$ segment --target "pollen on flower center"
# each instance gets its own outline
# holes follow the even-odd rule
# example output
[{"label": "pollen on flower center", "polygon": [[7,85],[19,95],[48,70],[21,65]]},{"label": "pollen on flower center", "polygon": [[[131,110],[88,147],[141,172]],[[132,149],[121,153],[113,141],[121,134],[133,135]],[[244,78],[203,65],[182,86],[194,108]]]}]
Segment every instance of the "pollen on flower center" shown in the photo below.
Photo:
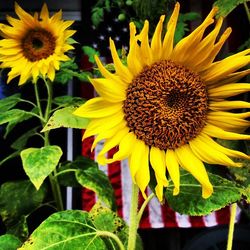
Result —
[{"label": "pollen on flower center", "polygon": [[131,131],[136,135],[138,139],[143,140],[148,146],[154,146],[163,150],[170,149],[174,149],[188,143],[189,141],[197,136],[205,125],[208,108],[208,100],[207,91],[204,83],[198,74],[183,66],[177,64],[171,61],[163,60],[150,66],[146,66],[142,72],[136,77],[132,81],[127,90],[127,95],[123,107],[127,124]]},{"label": "pollen on flower center", "polygon": [[36,29],[34,30],[29,30],[24,37],[21,44],[24,56],[30,61],[33,62],[41,60],[46,58],[53,54],[56,46],[56,40],[54,36],[48,31],[44,29]]}]

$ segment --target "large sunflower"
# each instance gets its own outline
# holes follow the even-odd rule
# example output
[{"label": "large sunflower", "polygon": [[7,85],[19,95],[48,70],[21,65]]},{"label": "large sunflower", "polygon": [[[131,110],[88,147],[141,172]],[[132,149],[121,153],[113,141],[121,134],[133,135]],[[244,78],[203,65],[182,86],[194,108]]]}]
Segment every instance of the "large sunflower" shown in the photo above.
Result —
[{"label": "large sunflower", "polygon": [[[168,181],[166,175],[166,169],[175,187],[173,194],[178,195],[180,186],[180,179],[179,166],[190,172],[200,183],[202,187],[202,198],[208,198],[214,191],[203,163],[216,164],[237,167],[242,165],[233,161],[230,157],[250,158],[244,153],[226,148],[218,144],[213,138],[219,138],[231,140],[250,139],[249,135],[241,134],[249,125],[249,121],[244,119],[249,116],[250,112],[240,113],[232,113],[228,110],[240,108],[250,108],[250,103],[242,101],[228,101],[227,98],[250,90],[250,85],[245,83],[235,83],[238,79],[248,74],[249,70],[235,72],[249,63],[250,59],[249,53],[250,49],[236,54],[220,61],[213,62],[219,51],[231,32],[231,28],[226,29],[217,41],[223,20],[219,18],[210,34],[204,35],[206,28],[213,23],[217,8],[213,8],[202,24],[175,46],[173,44],[175,30],[180,6],[178,2],[167,25],[167,32],[162,40],[162,33],[164,16],[161,17],[150,43],[148,36],[149,24],[146,20],[141,32],[137,35],[134,23],[130,23],[130,47],[127,59],[127,66],[123,64],[119,58],[113,41],[110,39],[110,47],[115,69],[114,74],[106,70],[98,58],[96,60],[98,67],[104,78],[91,79],[91,82],[100,96],[88,101],[75,111],[76,115],[91,118],[83,138],[96,135],[93,147],[101,140],[105,139],[104,146],[97,158],[100,164],[104,164],[124,159],[128,157],[132,179],[138,185],[144,196],[146,188],[150,180],[150,164],[154,171],[157,182],[155,190],[160,202],[163,198],[163,187],[168,187]],[[106,152],[115,146],[119,146],[118,152],[114,154],[113,159],[106,159]]]},{"label": "large sunflower", "polygon": [[0,34],[4,39],[0,40],[0,68],[12,68],[8,74],[8,83],[15,77],[20,76],[19,85],[24,84],[28,79],[32,78],[33,82],[36,82],[38,76],[47,77],[52,81],[55,79],[55,71],[59,69],[60,61],[66,61],[70,58],[64,53],[74,48],[66,41],[76,32],[73,30],[68,30],[67,28],[72,25],[73,21],[62,21],[62,11],[57,12],[51,17],[49,16],[49,12],[46,4],[44,4],[40,14],[36,13],[33,16],[24,11],[16,2],[15,5],[15,11],[19,19],[7,16],[7,20],[10,25],[0,24]]}]

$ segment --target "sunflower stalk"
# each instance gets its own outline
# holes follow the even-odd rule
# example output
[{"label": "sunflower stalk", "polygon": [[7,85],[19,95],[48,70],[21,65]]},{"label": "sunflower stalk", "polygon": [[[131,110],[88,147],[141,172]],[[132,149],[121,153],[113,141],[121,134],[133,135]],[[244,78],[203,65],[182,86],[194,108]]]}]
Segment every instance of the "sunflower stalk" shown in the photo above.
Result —
[{"label": "sunflower stalk", "polygon": [[236,214],[237,207],[237,203],[234,203],[233,205],[232,203],[231,212],[229,226],[228,236],[227,245],[227,250],[232,250],[233,240],[234,229]]},{"label": "sunflower stalk", "polygon": [[137,185],[133,183],[132,184],[131,198],[130,215],[129,232],[128,241],[128,245],[127,249],[130,250],[135,250],[136,243],[137,231],[139,224],[137,211],[138,207],[138,199],[139,189]]}]

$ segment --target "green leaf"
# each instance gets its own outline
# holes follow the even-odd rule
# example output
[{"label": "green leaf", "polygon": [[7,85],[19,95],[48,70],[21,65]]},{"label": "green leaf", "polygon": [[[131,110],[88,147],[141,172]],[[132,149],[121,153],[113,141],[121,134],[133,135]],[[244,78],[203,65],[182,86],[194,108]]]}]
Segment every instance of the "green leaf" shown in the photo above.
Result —
[{"label": "green leaf", "polygon": [[240,4],[245,3],[243,2],[247,2],[250,0],[218,0],[214,2],[213,6],[217,6],[219,9],[218,13],[217,14],[217,18],[220,17],[225,17],[231,12]]},{"label": "green leaf", "polygon": [[99,56],[99,52],[95,50],[95,49],[89,46],[83,46],[82,49],[85,55],[86,53],[87,57],[88,55],[89,61],[90,62],[94,64],[95,62],[94,56],[97,55]]},{"label": "green leaf", "polygon": [[56,250],[64,249],[75,250],[81,250],[85,249],[94,250],[107,250],[105,244],[101,238],[97,236],[97,232],[92,223],[87,212],[74,210],[75,211],[64,211],[55,213],[48,218],[33,232],[29,238],[19,250],[43,250],[47,249]]},{"label": "green leaf", "polygon": [[180,192],[178,196],[173,196],[173,187],[172,182],[165,192],[165,196],[169,205],[174,210],[182,214],[194,215],[197,216],[206,215],[214,211],[222,208],[230,204],[240,200],[242,195],[242,189],[236,186],[235,183],[219,176],[209,173],[209,178],[214,188],[214,193],[207,199],[203,199],[201,195],[201,186],[195,179],[191,174],[182,172],[185,174],[181,174],[180,183]]},{"label": "green leaf", "polygon": [[4,124],[5,123],[15,123],[20,120],[22,120],[31,116],[30,114],[27,114],[27,112],[23,110],[17,109],[11,109],[13,110],[8,110],[0,113],[0,125]]},{"label": "green leaf", "polygon": [[26,146],[27,142],[31,136],[32,137],[37,131],[38,127],[36,127],[32,129],[23,134],[16,140],[11,144],[11,148],[18,150],[21,150]]},{"label": "green leaf", "polygon": [[94,26],[97,27],[98,27],[98,26],[103,20],[104,15],[104,11],[103,8],[96,7],[95,6],[92,10],[91,20]]},{"label": "green leaf", "polygon": [[[116,213],[109,209],[109,208],[102,206],[100,202],[97,202],[93,207],[90,212],[89,214],[93,224],[95,228],[101,231],[108,231],[117,235],[120,240],[121,240],[125,247],[126,248],[128,241],[128,234],[129,228],[123,219],[119,217]],[[110,249],[114,249],[112,246],[115,245],[115,249],[117,249],[118,249],[118,247],[114,241],[110,239],[104,239],[105,243],[109,250]],[[134,249],[138,250],[142,250],[142,242],[139,236],[140,235],[137,235],[136,248]]]},{"label": "green leaf", "polygon": [[12,95],[8,97],[6,97],[0,100],[0,113],[6,112],[8,110],[15,106],[20,100],[21,95],[18,93],[13,95]]},{"label": "green leaf", "polygon": [[33,183],[37,190],[39,189],[45,179],[56,167],[57,166],[62,155],[62,151],[60,147],[58,146],[45,146],[47,147],[37,148],[30,148],[26,149],[21,152],[21,157],[24,169],[30,180]]},{"label": "green leaf", "polygon": [[83,156],[79,156],[73,161],[69,161],[62,163],[58,170],[58,180],[60,184],[64,186],[81,187],[81,186],[78,182],[75,175],[76,171],[81,170],[85,170],[88,168],[98,168],[98,164],[93,160],[89,158]]},{"label": "green leaf", "polygon": [[89,122],[89,119],[77,116],[72,113],[80,106],[73,105],[75,106],[71,106],[60,109],[54,112],[52,116],[50,118],[48,122],[43,129],[42,132],[48,131],[52,129],[61,128],[67,128],[84,129],[86,128]]},{"label": "green leaf", "polygon": [[64,96],[59,96],[55,98],[54,99],[54,103],[59,106],[64,107],[75,105],[79,105],[84,103],[86,101],[82,98],[78,97],[74,97],[66,95]]},{"label": "green leaf", "polygon": [[7,250],[15,250],[19,247],[20,247],[22,243],[21,242],[18,238],[13,235],[9,234],[5,234],[5,235],[0,236],[0,249]]},{"label": "green leaf", "polygon": [[7,182],[3,184],[0,189],[0,214],[4,223],[8,226],[8,225],[12,225],[19,221],[20,217],[23,215],[28,215],[41,204],[44,198],[46,193],[46,188],[43,186],[38,192],[29,180],[22,180],[24,181]]},{"label": "green leaf", "polygon": [[108,205],[112,210],[116,210],[116,205],[115,200],[114,191],[107,176],[106,176],[104,172],[97,168],[93,167],[89,168],[85,169],[87,170],[80,170],[76,172],[76,178],[79,183],[84,187],[89,189],[93,191],[97,194],[99,199]]}]

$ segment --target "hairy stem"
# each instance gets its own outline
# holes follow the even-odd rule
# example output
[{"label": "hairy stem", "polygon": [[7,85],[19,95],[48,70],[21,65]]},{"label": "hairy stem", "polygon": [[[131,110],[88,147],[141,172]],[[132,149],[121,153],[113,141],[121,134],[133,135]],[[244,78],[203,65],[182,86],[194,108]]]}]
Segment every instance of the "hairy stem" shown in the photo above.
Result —
[{"label": "hairy stem", "polygon": [[116,242],[119,247],[120,250],[125,250],[125,248],[123,244],[120,239],[119,239],[117,235],[113,234],[112,232],[106,231],[97,231],[97,235],[103,237],[107,237],[111,238]]},{"label": "hairy stem", "polygon": [[132,183],[132,192],[131,196],[130,215],[129,231],[128,242],[128,250],[135,250],[137,233],[138,226],[139,226],[137,213],[138,205],[138,198],[139,190],[136,184]]},{"label": "hairy stem", "polygon": [[149,197],[148,195],[148,197],[143,203],[138,213],[137,218],[138,223],[140,222],[141,218],[146,207],[151,200],[155,195],[153,192],[152,195],[151,193]]},{"label": "hairy stem", "polygon": [[233,203],[235,204],[232,204],[231,209],[230,221],[229,226],[228,236],[227,245],[227,250],[232,250],[233,240],[233,236],[234,230],[235,220],[237,207],[237,203]]}]

